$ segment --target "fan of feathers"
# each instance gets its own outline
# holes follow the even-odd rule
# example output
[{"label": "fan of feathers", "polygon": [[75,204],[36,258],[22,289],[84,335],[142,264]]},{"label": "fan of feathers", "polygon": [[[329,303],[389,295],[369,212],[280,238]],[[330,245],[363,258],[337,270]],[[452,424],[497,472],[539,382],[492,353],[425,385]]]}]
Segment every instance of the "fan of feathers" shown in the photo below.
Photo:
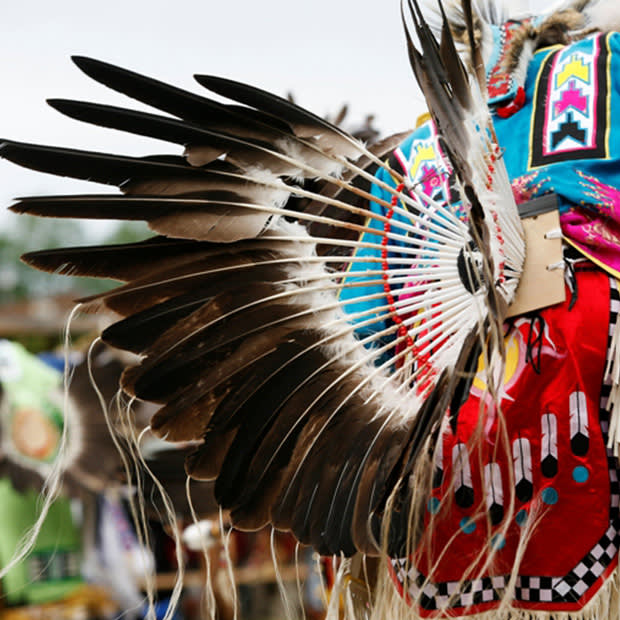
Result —
[{"label": "fan of feathers", "polygon": [[[144,220],[155,235],[139,243],[44,250],[26,254],[23,260],[40,270],[109,279],[122,283],[108,292],[79,300],[82,311],[108,310],[118,317],[100,336],[106,344],[139,355],[139,363],[124,370],[121,387],[131,397],[159,405],[149,424],[153,433],[171,442],[201,442],[185,463],[189,476],[215,482],[215,496],[237,527],[253,529],[271,523],[324,554],[380,553],[382,531],[390,528],[389,551],[397,555],[403,548],[412,490],[407,481],[432,450],[433,432],[446,414],[454,422],[480,354],[501,364],[501,324],[519,281],[524,251],[520,222],[477,76],[466,72],[445,22],[441,42],[435,41],[415,1],[403,7],[411,64],[434,116],[453,181],[454,204],[438,204],[391,165],[389,155],[406,134],[397,135],[368,146],[336,126],[288,101],[249,85],[210,75],[195,76],[206,92],[198,95],[98,60],[74,56],[75,65],[95,81],[159,110],[153,114],[93,103],[55,99],[48,102],[60,112],[81,121],[184,145],[184,156],[161,154],[139,158],[6,141],[0,145],[0,155],[26,168],[120,187],[120,193],[20,198],[11,208],[15,212],[57,218]],[[466,0],[463,11],[471,23],[471,8]],[[480,55],[472,36],[471,57]],[[390,182],[381,181],[376,170],[383,170]]]}]

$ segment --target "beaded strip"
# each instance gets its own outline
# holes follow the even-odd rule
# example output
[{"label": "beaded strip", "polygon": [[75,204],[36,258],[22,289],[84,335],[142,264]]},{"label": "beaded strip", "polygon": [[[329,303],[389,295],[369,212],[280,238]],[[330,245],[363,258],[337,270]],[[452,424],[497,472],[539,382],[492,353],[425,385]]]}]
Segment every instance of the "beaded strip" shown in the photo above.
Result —
[{"label": "beaded strip", "polygon": [[[500,225],[498,213],[493,209],[492,216],[499,245],[498,251],[500,255],[500,262],[498,266],[499,274],[499,284],[505,284],[505,269],[506,263],[505,256],[503,232]],[[495,165],[498,159],[499,152],[499,148],[496,143],[490,156],[491,162],[489,166],[489,172],[487,180],[487,189],[492,191],[493,181],[493,176],[495,173]]]},{"label": "beaded strip", "polygon": [[387,211],[383,229],[384,234],[381,242],[382,270],[383,288],[386,296],[388,307],[392,321],[398,326],[397,335],[399,340],[404,341],[406,348],[410,350],[412,357],[418,361],[420,374],[417,383],[417,394],[427,394],[432,388],[433,379],[437,376],[437,370],[426,360],[419,359],[419,350],[414,341],[409,334],[406,326],[396,309],[395,300],[389,281],[388,251],[387,246],[389,241],[388,235],[391,230],[391,224],[394,213],[394,208],[398,205],[399,195],[405,188],[405,184],[401,183],[395,188],[395,192],[391,199],[391,208]]},{"label": "beaded strip", "polygon": [[398,313],[395,306],[395,300],[389,283],[388,264],[388,252],[387,248],[388,242],[388,235],[391,229],[391,221],[394,214],[394,208],[398,203],[398,195],[402,192],[405,187],[405,183],[401,183],[396,187],[396,191],[391,200],[391,206],[386,215],[387,219],[384,223],[384,233],[382,241],[382,249],[381,253],[382,259],[382,277],[384,282],[383,286],[386,296],[391,317],[394,323],[398,325],[398,337],[405,340],[406,346],[411,349],[415,347],[412,339],[408,334],[407,329]]}]

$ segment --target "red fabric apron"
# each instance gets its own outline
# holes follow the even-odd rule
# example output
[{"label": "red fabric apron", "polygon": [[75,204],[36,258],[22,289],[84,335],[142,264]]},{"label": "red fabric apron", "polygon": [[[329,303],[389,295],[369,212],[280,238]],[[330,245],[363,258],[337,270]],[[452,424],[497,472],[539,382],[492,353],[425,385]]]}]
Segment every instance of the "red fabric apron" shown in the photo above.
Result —
[{"label": "red fabric apron", "polygon": [[513,607],[544,611],[572,611],[580,609],[593,597],[616,567],[619,543],[618,484],[615,461],[605,448],[608,423],[606,404],[609,388],[602,385],[611,328],[615,322],[619,295],[606,274],[589,268],[577,272],[578,299],[570,311],[567,302],[515,320],[506,335],[507,365],[501,402],[505,431],[491,402],[486,403],[486,415],[480,416],[481,399],[484,394],[484,373],[479,372],[467,401],[459,413],[456,434],[445,424],[435,457],[433,489],[426,511],[426,530],[413,562],[393,561],[392,573],[396,583],[423,615],[435,615],[438,610],[459,616],[493,610],[504,596],[524,532],[531,532],[518,568],[512,600]]}]

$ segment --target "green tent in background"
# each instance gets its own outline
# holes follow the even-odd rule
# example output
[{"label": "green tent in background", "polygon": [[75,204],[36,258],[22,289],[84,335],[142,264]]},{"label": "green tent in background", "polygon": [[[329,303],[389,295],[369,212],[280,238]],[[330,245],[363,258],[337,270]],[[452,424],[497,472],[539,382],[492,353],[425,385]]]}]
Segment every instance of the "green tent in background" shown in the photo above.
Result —
[{"label": "green tent in background", "polygon": [[[65,498],[59,498],[50,508],[49,512],[33,550],[27,558],[9,572],[2,582],[2,595],[7,603],[12,604],[25,602],[33,604],[59,600],[67,596],[83,583],[80,576],[81,540],[79,531],[74,523],[69,500]],[[41,500],[36,491],[29,491],[23,494],[16,491],[8,479],[1,479],[0,484],[0,565],[4,566],[11,560],[19,540],[36,520]]]},{"label": "green tent in background", "polygon": [[[6,566],[14,555],[19,542],[36,521],[42,502],[39,491],[57,456],[64,425],[62,413],[63,398],[61,373],[45,364],[18,344],[0,339],[0,450],[3,457],[0,469],[5,477],[0,478],[0,566]],[[32,551],[27,558],[9,572],[1,584],[3,597],[6,603],[40,603],[60,600],[72,592],[80,583],[81,535],[74,523],[69,499],[59,498],[53,503]]]}]

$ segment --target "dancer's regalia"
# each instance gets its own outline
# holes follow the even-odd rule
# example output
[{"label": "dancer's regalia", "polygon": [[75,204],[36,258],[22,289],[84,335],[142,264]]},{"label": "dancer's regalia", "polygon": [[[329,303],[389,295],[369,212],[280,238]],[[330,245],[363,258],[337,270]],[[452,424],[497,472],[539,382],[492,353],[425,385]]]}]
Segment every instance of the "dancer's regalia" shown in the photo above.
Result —
[{"label": "dancer's regalia", "polygon": [[[0,155],[33,169],[119,186],[124,194],[21,198],[13,210],[45,216],[146,220],[158,235],[139,244],[40,251],[26,256],[27,262],[46,270],[116,279],[125,285],[82,302],[86,309],[108,308],[121,319],[102,333],[103,341],[144,357],[124,373],[121,386],[132,397],[161,404],[150,429],[167,440],[202,442],[186,464],[190,476],[215,480],[216,497],[238,527],[255,528],[271,522],[324,554],[389,556],[394,577],[410,607],[401,614],[570,613],[578,617],[616,612],[619,495],[615,456],[618,379],[616,320],[619,297],[613,279],[617,260],[614,216],[618,163],[613,102],[618,96],[616,35],[602,33],[597,4],[515,23],[465,3],[433,14],[440,45],[415,1],[403,11],[411,63],[433,116],[398,148],[402,135],[368,148],[338,128],[282,99],[249,86],[213,76],[196,77],[206,89],[235,101],[227,105],[98,61],[76,57],[78,66],[97,81],[165,112],[164,116],[81,102],[54,99],[50,104],[73,118],[185,145],[185,154],[138,158],[4,142]],[[558,209],[562,232],[578,253],[563,257]]]},{"label": "dancer's regalia", "polygon": [[[500,417],[490,407],[481,418],[481,402],[489,398],[480,367],[455,425],[445,424],[438,438],[424,531],[414,557],[393,562],[393,577],[403,595],[418,605],[423,616],[443,609],[458,614],[481,613],[499,608],[508,598],[515,609],[546,613],[565,611],[577,615],[607,615],[616,604],[618,550],[620,546],[620,490],[614,436],[610,437],[612,367],[616,354],[613,340],[620,303],[617,282],[620,241],[617,215],[620,180],[620,154],[613,136],[617,120],[619,34],[598,32],[539,43],[549,23],[561,23],[561,13],[543,18],[480,25],[492,33],[493,47],[486,67],[489,105],[517,202],[527,211],[526,202],[551,195],[559,209],[562,234],[565,240],[566,301],[549,307],[543,302],[533,311],[511,317],[506,326],[506,369],[499,395]],[[393,152],[392,165],[441,203],[450,201],[452,168],[446,160],[435,123],[430,118]],[[542,298],[546,293],[543,279],[535,292]],[[538,269],[559,267],[550,261]]]}]

